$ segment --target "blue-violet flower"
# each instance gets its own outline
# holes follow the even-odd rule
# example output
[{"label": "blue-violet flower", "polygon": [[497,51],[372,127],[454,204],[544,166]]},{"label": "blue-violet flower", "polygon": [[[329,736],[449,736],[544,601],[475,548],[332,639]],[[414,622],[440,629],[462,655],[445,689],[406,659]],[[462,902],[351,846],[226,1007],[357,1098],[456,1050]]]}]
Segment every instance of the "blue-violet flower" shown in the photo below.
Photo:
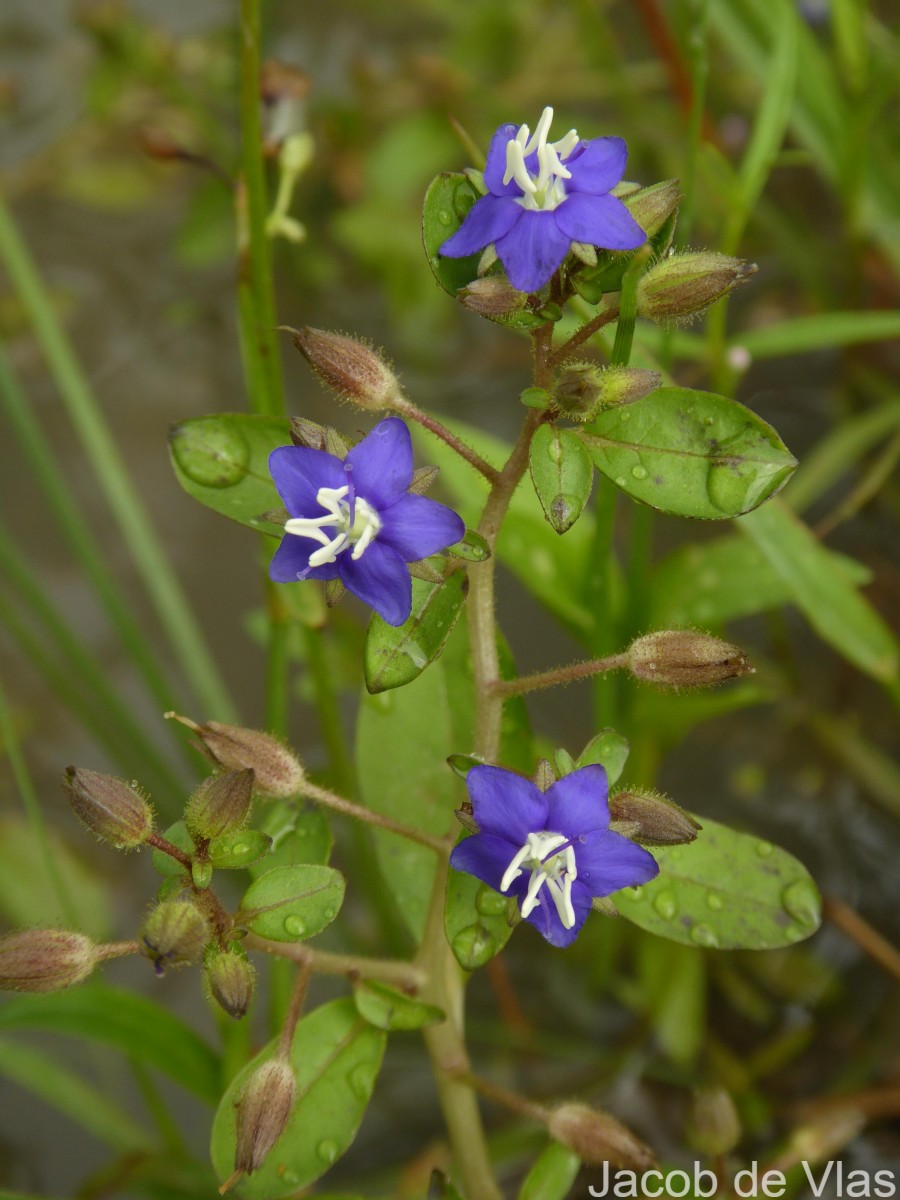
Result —
[{"label": "blue-violet flower", "polygon": [[309,447],[286,446],[275,449],[269,459],[270,474],[290,516],[285,525],[285,535],[270,564],[270,576],[277,583],[308,579],[337,579],[392,625],[401,625],[411,612],[411,581],[407,563],[422,559],[458,541],[465,532],[464,522],[453,510],[421,495],[408,493],[414,473],[410,433],[402,420],[391,416],[381,422],[341,460],[335,455]]},{"label": "blue-violet flower", "polygon": [[465,257],[493,244],[514,289],[532,293],[546,284],[566,256],[573,242],[614,250],[631,250],[645,243],[646,235],[621,201],[608,193],[623,177],[627,156],[625,140],[614,136],[582,140],[574,129],[555,142],[547,141],[554,110],[546,106],[532,136],[528,126],[503,125],[493,135],[483,177],[488,192],[475,202],[458,231],[441,246],[440,253],[450,257]]},{"label": "blue-violet flower", "polygon": [[644,884],[658,874],[658,865],[650,853],[609,828],[607,772],[601,765],[589,765],[561,778],[543,794],[535,784],[514,772],[490,765],[477,765],[469,771],[466,782],[480,832],[461,841],[451,853],[452,868],[474,875],[496,891],[516,897],[522,914],[554,946],[565,947],[575,939],[591,909],[593,897],[607,896],[623,887]]}]

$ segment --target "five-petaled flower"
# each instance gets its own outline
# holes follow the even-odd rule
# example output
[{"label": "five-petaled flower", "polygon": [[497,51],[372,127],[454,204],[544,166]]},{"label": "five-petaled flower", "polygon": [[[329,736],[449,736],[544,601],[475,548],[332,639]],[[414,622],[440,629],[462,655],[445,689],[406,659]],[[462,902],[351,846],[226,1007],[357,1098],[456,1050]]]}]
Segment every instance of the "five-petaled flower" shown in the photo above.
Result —
[{"label": "five-petaled flower", "polygon": [[270,577],[277,582],[291,582],[309,578],[323,580],[339,578],[347,588],[394,626],[408,619],[411,609],[411,581],[407,563],[418,561],[460,540],[466,530],[460,517],[448,507],[409,491],[413,476],[412,446],[408,428],[399,418],[390,417],[382,421],[341,460],[335,455],[309,447],[286,446],[275,449],[269,459],[269,470],[290,517],[285,524],[285,535],[270,564]]},{"label": "five-petaled flower", "polygon": [[658,865],[649,852],[609,828],[607,773],[601,765],[589,765],[561,778],[543,794],[535,784],[514,772],[490,765],[477,765],[468,772],[467,783],[479,832],[458,843],[449,859],[453,868],[473,875],[497,891],[516,897],[522,914],[553,946],[565,947],[574,940],[592,907],[592,898],[606,896],[622,888],[646,883],[658,874]]},{"label": "five-petaled flower", "polygon": [[623,177],[627,155],[626,143],[616,136],[582,140],[574,129],[553,143],[547,140],[554,109],[546,107],[532,136],[527,126],[503,125],[497,130],[490,145],[483,179],[489,192],[476,201],[459,230],[440,247],[442,255],[464,258],[493,244],[514,289],[532,293],[546,284],[564,259],[573,242],[614,250],[631,250],[646,242],[646,235],[620,200],[608,193]]}]

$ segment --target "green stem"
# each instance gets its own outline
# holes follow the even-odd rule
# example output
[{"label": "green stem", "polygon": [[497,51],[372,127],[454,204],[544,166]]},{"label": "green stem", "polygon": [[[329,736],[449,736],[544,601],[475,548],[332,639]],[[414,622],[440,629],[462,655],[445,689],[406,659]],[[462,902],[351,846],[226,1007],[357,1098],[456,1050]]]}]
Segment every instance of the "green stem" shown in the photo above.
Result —
[{"label": "green stem", "polygon": [[[598,474],[595,492],[595,520],[591,551],[588,557],[590,575],[584,584],[588,607],[595,617],[594,629],[590,649],[600,658],[613,653],[620,642],[615,624],[613,601],[613,582],[617,567],[614,539],[618,492],[612,483]],[[594,706],[598,727],[615,725],[618,707],[618,679],[612,675],[598,675],[594,684]]]},{"label": "green stem", "polygon": [[275,941],[251,934],[243,941],[248,950],[255,950],[280,958],[306,965],[313,974],[321,974],[382,982],[412,993],[417,993],[426,987],[427,974],[420,964],[399,960],[375,958],[315,950],[305,943],[287,943]]},{"label": "green stem", "polygon": [[135,566],[168,638],[192,686],[203,705],[226,721],[236,721],[236,714],[220,674],[206,646],[201,626],[197,623],[117,449],[27,249],[4,202],[0,198],[0,256],[30,320],[69,415],[87,455],[93,473],[132,556]]},{"label": "green stem", "polygon": [[636,252],[623,277],[619,303],[618,319],[614,344],[610,360],[612,365],[628,366],[630,359],[637,309],[637,288],[639,280],[651,257],[650,245],[645,245]]},{"label": "green stem", "polygon": [[288,732],[289,690],[289,643],[291,619],[280,599],[276,586],[266,577],[265,582],[268,616],[266,670],[266,729],[280,738],[286,737]]}]

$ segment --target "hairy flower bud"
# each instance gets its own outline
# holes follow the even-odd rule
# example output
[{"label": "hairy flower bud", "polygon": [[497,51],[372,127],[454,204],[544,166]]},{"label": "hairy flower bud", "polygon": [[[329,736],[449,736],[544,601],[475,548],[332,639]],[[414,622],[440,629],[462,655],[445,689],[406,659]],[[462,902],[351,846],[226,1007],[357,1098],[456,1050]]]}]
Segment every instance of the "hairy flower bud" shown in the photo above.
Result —
[{"label": "hairy flower bud", "polygon": [[527,299],[527,295],[514,289],[503,276],[493,275],[474,280],[457,292],[457,298],[464,307],[484,317],[491,318],[508,316],[522,309]]},{"label": "hairy flower bud", "polygon": [[376,351],[355,338],[309,327],[299,330],[282,327],[291,333],[295,345],[322,381],[340,396],[369,411],[378,412],[388,410],[400,395],[399,384],[395,375]]},{"label": "hairy flower bud", "polygon": [[664,258],[649,269],[639,280],[637,290],[637,315],[657,321],[664,322],[699,313],[728,294],[739,284],[747,281],[758,269],[756,265],[718,253],[705,251],[677,254]]},{"label": "hairy flower bud", "polygon": [[609,798],[610,828],[643,845],[656,846],[684,844],[695,840],[697,831],[702,827],[688,813],[666,797],[654,792],[635,789],[614,792]]},{"label": "hairy flower bud", "polygon": [[626,652],[630,671],[634,677],[670,688],[706,686],[754,672],[745,653],[738,647],[713,636],[689,630],[665,630],[648,634],[635,640]]},{"label": "hairy flower bud", "polygon": [[632,403],[642,398],[661,385],[661,374],[651,370],[621,366],[601,367],[594,363],[580,362],[567,365],[560,374],[554,393],[555,404],[572,419],[588,421],[604,409]]},{"label": "hairy flower bud", "polygon": [[696,1092],[688,1122],[688,1135],[692,1147],[703,1155],[713,1157],[729,1154],[741,1139],[741,1122],[731,1095],[721,1086],[699,1088]]},{"label": "hairy flower bud", "polygon": [[203,781],[192,794],[185,810],[185,824],[194,839],[211,839],[241,828],[250,816],[254,773],[251,767],[226,772]]},{"label": "hairy flower bud", "polygon": [[237,1105],[235,1171],[250,1174],[261,1166],[288,1123],[294,1099],[296,1084],[294,1073],[289,1063],[281,1058],[265,1061],[253,1072]]},{"label": "hairy flower bud", "polygon": [[141,930],[142,953],[152,961],[157,972],[160,976],[166,967],[186,965],[198,961],[202,955],[211,933],[208,921],[191,900],[172,899],[162,901],[154,907],[145,921]]},{"label": "hairy flower bud", "polygon": [[85,769],[70,766],[66,769],[62,787],[75,813],[82,822],[99,837],[119,848],[132,848],[143,843],[153,828],[153,816],[151,807],[135,787],[117,778]]},{"label": "hairy flower bud", "polygon": [[621,197],[625,206],[649,238],[653,238],[677,210],[683,196],[680,190],[679,179],[670,179],[632,191]]},{"label": "hairy flower bud", "polygon": [[550,1112],[546,1123],[550,1136],[576,1153],[586,1165],[596,1165],[608,1161],[622,1167],[642,1171],[652,1166],[655,1160],[652,1151],[621,1123],[610,1115],[580,1103],[565,1103]]},{"label": "hairy flower bud", "polygon": [[0,989],[40,993],[60,990],[81,982],[91,974],[100,957],[96,945],[85,935],[75,932],[47,929],[33,929],[8,934],[0,938]]},{"label": "hairy flower bud", "polygon": [[211,996],[227,1014],[236,1019],[244,1017],[250,1009],[254,991],[255,971],[242,952],[236,949],[224,951],[214,948],[207,952],[205,959],[205,977]]},{"label": "hairy flower bud", "polygon": [[290,798],[296,796],[302,787],[305,777],[301,763],[291,750],[275,737],[267,733],[213,721],[200,726],[190,719],[174,713],[166,713],[167,719],[175,719],[195,733],[210,760],[227,770],[253,769],[254,775],[254,788],[257,793],[277,798]]}]

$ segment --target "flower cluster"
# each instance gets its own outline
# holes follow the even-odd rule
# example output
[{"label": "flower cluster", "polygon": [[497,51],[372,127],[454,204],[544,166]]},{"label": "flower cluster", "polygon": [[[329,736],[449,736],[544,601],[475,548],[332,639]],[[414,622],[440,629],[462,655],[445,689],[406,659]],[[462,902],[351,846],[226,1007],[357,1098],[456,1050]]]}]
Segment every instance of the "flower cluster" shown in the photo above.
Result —
[{"label": "flower cluster", "polygon": [[482,764],[470,769],[466,780],[479,832],[459,843],[451,853],[451,867],[474,875],[496,891],[516,897],[522,915],[554,946],[565,947],[575,939],[592,907],[593,898],[606,896],[622,888],[646,883],[658,874],[658,866],[651,854],[625,837],[610,830],[607,777],[604,767],[594,764],[572,772],[541,792],[535,784],[510,770]]},{"label": "flower cluster", "polygon": [[547,141],[554,109],[546,107],[532,135],[528,126],[503,125],[496,131],[490,146],[483,178],[488,191],[473,206],[459,230],[441,246],[442,255],[463,258],[493,245],[513,287],[522,292],[535,292],[547,283],[575,243],[620,251],[634,249],[646,242],[646,235],[623,203],[609,192],[623,177],[627,156],[626,143],[616,136],[582,140],[574,129],[555,142]]}]

